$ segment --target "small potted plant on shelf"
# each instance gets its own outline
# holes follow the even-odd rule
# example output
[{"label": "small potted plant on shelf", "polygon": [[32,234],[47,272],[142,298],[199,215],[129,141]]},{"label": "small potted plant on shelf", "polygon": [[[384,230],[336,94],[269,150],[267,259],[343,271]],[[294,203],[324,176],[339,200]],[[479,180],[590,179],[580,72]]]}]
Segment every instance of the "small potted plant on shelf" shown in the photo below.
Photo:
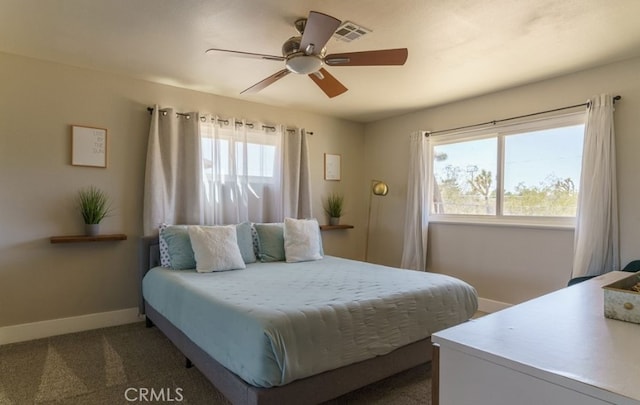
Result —
[{"label": "small potted plant on shelf", "polygon": [[85,231],[86,235],[91,236],[99,235],[99,224],[111,211],[108,195],[106,193],[94,186],[89,186],[89,187],[82,189],[78,192],[78,204],[85,223]]},{"label": "small potted plant on shelf", "polygon": [[324,205],[325,212],[327,213],[330,219],[329,222],[330,225],[338,225],[340,221],[340,217],[343,215],[344,201],[344,196],[338,193],[333,193],[328,196]]}]

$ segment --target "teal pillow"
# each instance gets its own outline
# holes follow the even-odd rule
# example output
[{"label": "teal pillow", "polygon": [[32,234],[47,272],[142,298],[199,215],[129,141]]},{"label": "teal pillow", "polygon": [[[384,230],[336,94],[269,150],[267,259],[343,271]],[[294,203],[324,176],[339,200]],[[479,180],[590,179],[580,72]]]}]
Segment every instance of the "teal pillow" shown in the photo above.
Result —
[{"label": "teal pillow", "polygon": [[284,230],[283,223],[256,223],[254,226],[257,232],[259,241],[259,259],[263,262],[285,261],[284,239]]},{"label": "teal pillow", "polygon": [[171,225],[162,230],[162,236],[166,242],[169,257],[170,267],[175,270],[194,269],[196,268],[195,256],[192,248],[187,226],[183,225]]},{"label": "teal pillow", "polygon": [[[176,270],[195,269],[196,265],[195,256],[192,248],[187,225],[170,225],[161,230],[161,235],[167,244],[167,251],[169,258],[170,268]],[[236,229],[238,244],[244,263],[252,263],[256,262],[256,256],[254,251],[253,242],[251,231],[251,223],[246,222],[236,225]]]},{"label": "teal pillow", "polygon": [[256,262],[256,256],[254,250],[253,243],[253,239],[251,229],[251,223],[247,222],[244,222],[236,225],[237,241],[243,260],[246,264]]}]

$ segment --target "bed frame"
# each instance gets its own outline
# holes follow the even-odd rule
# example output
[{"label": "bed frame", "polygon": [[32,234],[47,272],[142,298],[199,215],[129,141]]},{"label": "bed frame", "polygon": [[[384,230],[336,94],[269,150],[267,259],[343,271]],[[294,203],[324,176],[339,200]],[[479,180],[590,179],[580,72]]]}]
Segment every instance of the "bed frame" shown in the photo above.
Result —
[{"label": "bed frame", "polygon": [[[432,349],[430,338],[421,340],[395,350],[391,353],[294,381],[284,386],[268,388],[261,388],[250,385],[220,364],[206,353],[181,331],[145,301],[140,292],[140,313],[146,315],[147,326],[157,326],[186,357],[187,367],[194,364],[228,400],[237,405],[280,405],[324,402],[406,370],[431,361]],[[148,270],[160,265],[158,237],[142,237],[140,245],[140,256],[139,271],[140,283]]]}]

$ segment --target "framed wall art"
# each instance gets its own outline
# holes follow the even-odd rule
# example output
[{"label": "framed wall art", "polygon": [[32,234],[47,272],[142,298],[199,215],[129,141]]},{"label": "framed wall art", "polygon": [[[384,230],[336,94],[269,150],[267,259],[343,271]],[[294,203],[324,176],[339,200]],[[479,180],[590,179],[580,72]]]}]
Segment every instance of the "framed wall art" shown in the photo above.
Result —
[{"label": "framed wall art", "polygon": [[107,167],[107,129],[72,125],[71,128],[71,165],[78,166],[105,168]]},{"label": "framed wall art", "polygon": [[324,170],[325,168],[324,177],[325,180],[333,181],[337,181],[341,180],[341,155],[337,154],[331,154],[325,153],[324,156]]}]

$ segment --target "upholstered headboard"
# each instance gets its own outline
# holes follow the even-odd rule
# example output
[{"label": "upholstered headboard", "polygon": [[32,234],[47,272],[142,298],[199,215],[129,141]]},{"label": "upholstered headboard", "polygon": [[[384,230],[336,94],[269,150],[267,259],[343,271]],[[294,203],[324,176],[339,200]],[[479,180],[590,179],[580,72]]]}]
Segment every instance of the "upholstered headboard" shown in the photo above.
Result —
[{"label": "upholstered headboard", "polygon": [[144,301],[142,293],[142,280],[148,270],[154,267],[160,266],[160,258],[159,241],[158,236],[145,236],[140,239],[139,256],[139,275],[140,291],[139,308],[140,314],[145,314],[144,305]]}]

